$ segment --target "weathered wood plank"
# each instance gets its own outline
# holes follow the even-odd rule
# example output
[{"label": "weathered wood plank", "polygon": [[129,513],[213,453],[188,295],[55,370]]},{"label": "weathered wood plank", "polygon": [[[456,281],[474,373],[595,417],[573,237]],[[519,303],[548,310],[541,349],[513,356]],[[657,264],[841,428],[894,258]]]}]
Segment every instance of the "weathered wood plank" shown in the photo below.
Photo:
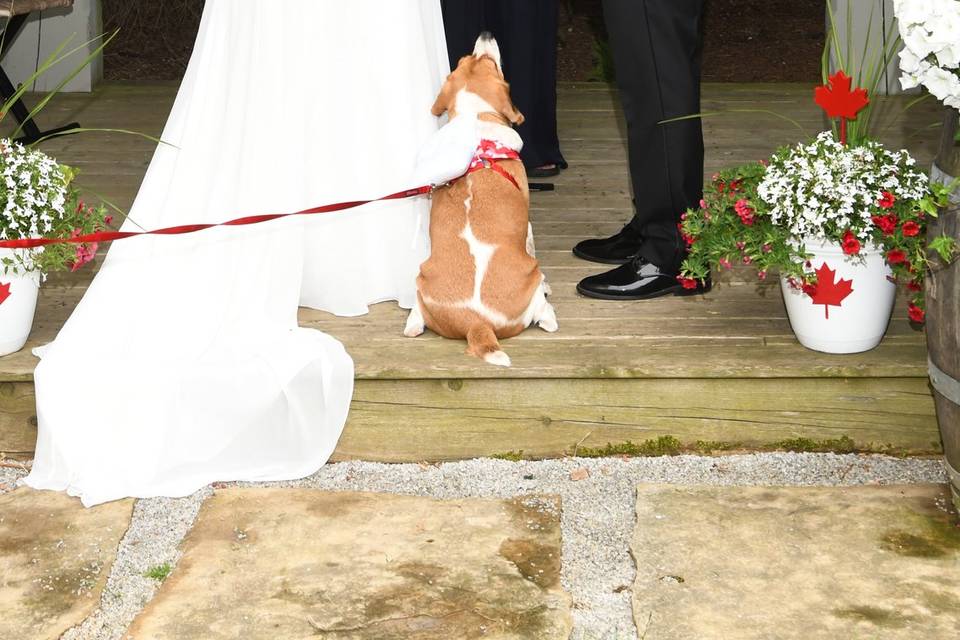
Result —
[{"label": "weathered wood plank", "polygon": [[360,381],[348,426],[335,458],[389,461],[450,460],[485,456],[520,450],[533,457],[555,457],[574,453],[576,446],[601,447],[609,443],[638,442],[670,434],[685,443],[716,441],[759,447],[798,437],[823,440],[847,436],[863,448],[891,446],[897,451],[918,453],[940,450],[932,400],[920,379],[861,380],[660,380],[639,382],[624,380],[566,380],[486,381],[452,380],[407,382]]},{"label": "weathered wood plank", "polygon": [[[686,444],[707,441],[734,443],[750,448],[766,447],[795,437],[822,440],[850,437],[860,448],[890,448],[901,453],[937,452],[939,440],[932,398],[920,378],[759,380],[708,379],[676,380],[578,380],[574,379],[484,380],[452,378],[436,380],[358,380],[349,422],[333,459],[356,459],[395,462],[457,460],[523,450],[530,457],[556,457],[573,454],[577,447],[602,447],[609,443],[638,442],[670,434]],[[29,458],[32,454],[37,431],[32,384],[0,383],[0,451],[13,458]]]},{"label": "weathered wood plank", "polygon": [[34,385],[30,382],[0,382],[0,456],[21,457],[32,457],[36,441],[37,431]]}]

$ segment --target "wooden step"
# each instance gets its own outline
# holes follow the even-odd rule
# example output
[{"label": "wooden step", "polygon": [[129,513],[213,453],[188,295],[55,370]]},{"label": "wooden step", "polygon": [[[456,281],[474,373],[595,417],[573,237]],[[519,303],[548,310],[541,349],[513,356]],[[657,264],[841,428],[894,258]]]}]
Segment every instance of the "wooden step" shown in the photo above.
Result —
[{"label": "wooden step", "polygon": [[[357,384],[350,420],[335,457],[393,462],[449,460],[493,455],[562,456],[670,435],[693,449],[701,449],[843,446],[900,453],[930,453],[940,450],[934,407],[927,380],[925,339],[906,322],[902,297],[882,346],[864,355],[834,356],[807,351],[793,337],[776,282],[758,283],[750,270],[739,268],[719,275],[716,289],[706,296],[628,303],[590,301],[575,294],[578,280],[608,268],[574,259],[569,249],[580,239],[615,233],[633,213],[618,95],[606,85],[579,83],[559,86],[561,137],[571,168],[554,180],[557,191],[532,195],[531,211],[541,263],[552,286],[561,329],[556,335],[532,329],[503,345],[515,364],[507,371],[465,356],[463,343],[428,334],[414,340],[401,336],[406,313],[392,304],[376,305],[366,317],[345,319],[310,310],[301,311],[300,322],[341,339],[356,362]],[[47,150],[82,170],[81,184],[124,208],[131,205],[154,148],[142,139],[112,133],[50,140]],[[88,127],[121,127],[159,135],[176,91],[174,85],[105,84],[90,96],[59,95],[46,112],[66,121],[80,118]],[[707,118],[707,175],[724,166],[757,159],[798,138],[797,130],[779,120],[742,115]],[[0,360],[0,454],[30,458],[37,435],[32,374],[37,360],[26,350]],[[816,131],[823,119],[810,98],[810,88],[797,85],[706,85],[705,110],[772,109]],[[52,340],[85,291],[92,272],[53,276],[43,290],[30,347]],[[893,122],[885,135],[890,145],[908,144],[922,165],[931,162],[938,133],[923,126],[940,118],[934,104],[921,104],[901,123],[892,119],[906,98],[878,99],[880,122]]]}]

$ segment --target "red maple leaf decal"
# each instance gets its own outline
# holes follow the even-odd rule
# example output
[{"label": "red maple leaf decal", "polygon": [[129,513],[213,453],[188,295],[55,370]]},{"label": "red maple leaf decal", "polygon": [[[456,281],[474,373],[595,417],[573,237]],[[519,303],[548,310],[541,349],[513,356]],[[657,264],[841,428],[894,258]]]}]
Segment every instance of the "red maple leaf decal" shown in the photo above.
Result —
[{"label": "red maple leaf decal", "polygon": [[858,117],[858,113],[869,105],[870,101],[866,89],[860,88],[851,91],[852,79],[841,70],[830,77],[827,85],[816,87],[815,92],[815,102],[824,109],[829,118],[841,118],[841,142],[846,145],[846,126],[847,120],[854,120]]},{"label": "red maple leaf decal", "polygon": [[817,281],[813,291],[809,293],[814,305],[821,304],[825,306],[825,316],[829,321],[829,306],[839,306],[853,291],[852,280],[842,280],[836,281],[836,272],[830,269],[824,262],[816,271]]},{"label": "red maple leaf decal", "polygon": [[11,295],[10,291],[11,283],[0,283],[0,304],[3,304]]}]

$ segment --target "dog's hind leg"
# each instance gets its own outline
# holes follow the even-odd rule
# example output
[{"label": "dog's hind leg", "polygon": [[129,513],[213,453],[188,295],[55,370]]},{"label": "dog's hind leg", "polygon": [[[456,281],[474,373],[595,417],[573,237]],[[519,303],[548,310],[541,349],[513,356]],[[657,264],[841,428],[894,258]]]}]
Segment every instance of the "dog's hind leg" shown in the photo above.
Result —
[{"label": "dog's hind leg", "polygon": [[531,257],[536,258],[536,250],[532,226],[532,223],[528,223],[528,232],[526,240],[526,251]]},{"label": "dog's hind leg", "polygon": [[407,337],[413,338],[422,335],[425,330],[425,322],[424,317],[418,302],[411,310],[407,320],[403,334]]},{"label": "dog's hind leg", "polygon": [[[533,233],[532,224],[528,222],[528,232],[526,242],[526,250],[529,255],[535,259],[536,259],[536,250],[534,237]],[[552,295],[552,289],[546,281],[546,276],[544,275],[542,280],[544,291],[547,296]]]},{"label": "dog's hind leg", "polygon": [[544,300],[539,312],[533,321],[542,329],[550,333],[553,333],[559,330],[559,325],[555,310],[552,304]]}]

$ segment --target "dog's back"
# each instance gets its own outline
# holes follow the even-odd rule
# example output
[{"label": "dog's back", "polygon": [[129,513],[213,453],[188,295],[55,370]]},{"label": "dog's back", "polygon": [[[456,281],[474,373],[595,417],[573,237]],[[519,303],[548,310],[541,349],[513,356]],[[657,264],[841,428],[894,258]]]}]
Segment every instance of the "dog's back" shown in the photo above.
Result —
[{"label": "dog's back", "polygon": [[482,141],[467,175],[434,191],[430,225],[431,257],[422,265],[418,283],[419,303],[408,319],[405,335],[418,336],[427,327],[447,338],[468,340],[468,352],[496,365],[509,366],[511,360],[501,351],[498,339],[513,337],[535,322],[549,332],[557,329],[555,312],[546,299],[546,284],[532,251],[529,220],[529,191],[526,173],[518,155],[523,142],[509,124],[522,124],[523,118],[510,99],[508,85],[504,82],[496,42],[487,33],[478,40],[475,55],[464,57],[446,82],[432,110],[437,117],[447,111],[452,119],[459,117],[479,118]]},{"label": "dog's back", "polygon": [[[500,163],[518,182],[520,190],[494,171],[476,172],[435,192],[431,217],[431,257],[422,265],[418,288],[426,325],[442,336],[455,339],[474,338],[469,352],[481,358],[500,349],[498,343],[489,337],[506,338],[516,336],[530,324],[529,303],[544,280],[537,261],[527,250],[528,218],[528,196],[525,173],[519,160]],[[487,325],[491,331],[480,331],[478,325]]]}]

